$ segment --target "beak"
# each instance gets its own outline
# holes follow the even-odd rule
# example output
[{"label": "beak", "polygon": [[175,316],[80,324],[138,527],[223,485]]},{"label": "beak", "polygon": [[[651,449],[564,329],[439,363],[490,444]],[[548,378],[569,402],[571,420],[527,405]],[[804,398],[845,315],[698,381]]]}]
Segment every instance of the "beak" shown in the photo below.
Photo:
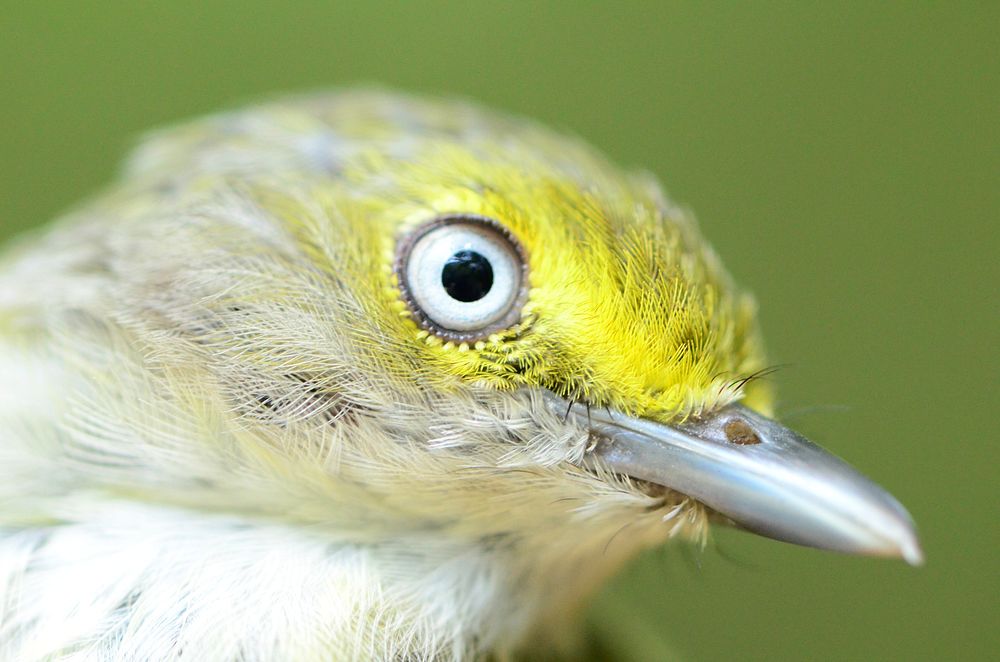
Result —
[{"label": "beak", "polygon": [[911,517],[895,498],[838,458],[776,422],[740,405],[731,405],[703,417],[671,426],[606,410],[588,409],[578,403],[570,407],[562,400],[562,410],[590,429],[595,441],[582,463],[589,468],[602,468],[667,487],[698,500],[746,530],[777,540],[846,553],[901,558],[913,565],[922,565],[923,555]]}]

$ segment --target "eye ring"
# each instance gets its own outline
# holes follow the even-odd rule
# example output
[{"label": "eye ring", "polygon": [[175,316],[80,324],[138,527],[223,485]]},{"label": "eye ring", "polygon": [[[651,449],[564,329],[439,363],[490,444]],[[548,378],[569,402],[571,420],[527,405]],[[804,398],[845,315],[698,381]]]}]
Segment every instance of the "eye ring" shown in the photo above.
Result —
[{"label": "eye ring", "polygon": [[[456,342],[474,342],[514,326],[521,320],[521,312],[528,296],[528,269],[525,249],[513,234],[498,221],[481,215],[457,213],[438,216],[410,232],[398,242],[394,267],[402,299],[419,325],[444,340]],[[480,288],[473,288],[471,296],[457,295],[446,283],[445,269],[452,267],[455,259],[472,255],[485,270],[473,271],[485,280]],[[465,276],[471,272],[459,270]]]}]

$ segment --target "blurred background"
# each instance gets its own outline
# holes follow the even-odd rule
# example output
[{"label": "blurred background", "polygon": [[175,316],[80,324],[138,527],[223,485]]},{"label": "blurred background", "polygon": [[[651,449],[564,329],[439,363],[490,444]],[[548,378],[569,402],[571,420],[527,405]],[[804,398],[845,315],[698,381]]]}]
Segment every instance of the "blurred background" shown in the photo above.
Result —
[{"label": "blurred background", "polygon": [[813,660],[984,659],[1000,655],[1000,502],[995,485],[1000,442],[996,426],[1000,305],[997,295],[1000,194],[1000,5],[994,2],[677,4],[660,2],[352,3],[293,2],[25,3],[3,0],[0,42],[0,239],[44,223],[109,180],[138,135],[149,128],[286,91],[373,82],[417,92],[466,96],[583,135],[621,163],[654,171],[674,198],[689,206],[737,279],[757,292],[773,361],[790,365],[777,374],[782,418],[881,482],[910,509],[922,533],[928,564],[916,570],[897,562],[842,557],[721,530],[704,552],[675,546],[648,554],[615,581],[596,601],[589,620],[608,660],[809,659]]}]

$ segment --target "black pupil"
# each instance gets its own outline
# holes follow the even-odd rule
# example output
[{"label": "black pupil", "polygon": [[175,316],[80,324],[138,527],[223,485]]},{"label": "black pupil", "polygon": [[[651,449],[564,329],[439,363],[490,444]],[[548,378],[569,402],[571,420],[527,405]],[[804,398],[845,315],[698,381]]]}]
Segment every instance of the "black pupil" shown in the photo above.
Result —
[{"label": "black pupil", "polygon": [[462,250],[451,256],[446,262],[443,268],[441,277],[442,285],[452,298],[462,302],[472,302],[480,300],[488,294],[493,284],[493,272],[490,262],[483,256],[475,251],[467,250]]}]

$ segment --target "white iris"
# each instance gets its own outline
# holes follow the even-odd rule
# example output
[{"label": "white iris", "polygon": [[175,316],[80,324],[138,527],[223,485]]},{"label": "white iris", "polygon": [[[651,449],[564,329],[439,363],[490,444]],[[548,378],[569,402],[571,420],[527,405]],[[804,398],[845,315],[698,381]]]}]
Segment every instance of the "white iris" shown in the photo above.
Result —
[{"label": "white iris", "polygon": [[[519,255],[509,241],[497,230],[487,225],[474,222],[453,222],[435,227],[419,238],[412,247],[405,270],[408,291],[414,302],[431,322],[447,330],[462,332],[480,331],[502,320],[509,314],[521,291],[522,267]],[[444,268],[452,258],[465,250],[482,256],[492,270],[492,283],[482,297],[472,301],[461,301],[450,294],[443,281]]]}]

